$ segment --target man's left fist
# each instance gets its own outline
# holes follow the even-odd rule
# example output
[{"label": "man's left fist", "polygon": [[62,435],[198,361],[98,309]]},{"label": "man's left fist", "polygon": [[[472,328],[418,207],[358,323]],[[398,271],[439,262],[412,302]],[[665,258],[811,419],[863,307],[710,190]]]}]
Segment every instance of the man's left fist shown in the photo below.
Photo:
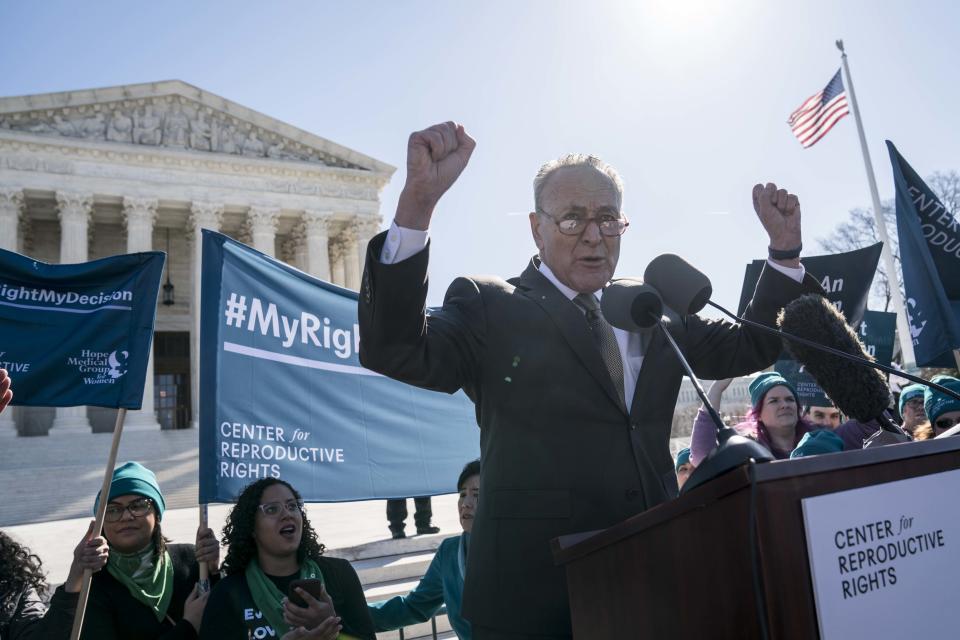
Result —
[{"label": "man's left fist", "polygon": [[801,246],[801,212],[798,197],[789,193],[784,189],[778,189],[777,185],[772,182],[765,185],[757,184],[753,187],[753,202],[755,210],[769,236],[771,249],[783,251],[793,250]]}]

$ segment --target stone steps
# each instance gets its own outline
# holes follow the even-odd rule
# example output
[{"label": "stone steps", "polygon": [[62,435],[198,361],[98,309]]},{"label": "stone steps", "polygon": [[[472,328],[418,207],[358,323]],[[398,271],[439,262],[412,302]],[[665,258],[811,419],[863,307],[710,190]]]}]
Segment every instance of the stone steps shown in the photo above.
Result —
[{"label": "stone steps", "polygon": [[[416,586],[428,567],[440,543],[450,535],[417,536],[399,540],[385,540],[348,548],[330,550],[327,555],[348,559],[356,570],[368,602],[374,602],[409,593]],[[404,640],[433,638],[433,626],[430,621],[403,628]],[[457,638],[450,626],[447,616],[443,614],[435,618],[438,639]],[[400,631],[377,633],[378,640],[400,640]]]},{"label": "stone steps", "polygon": [[[4,487],[4,499],[0,504],[0,526],[87,517],[92,511],[92,498],[100,489],[113,434],[65,434],[26,438],[22,437],[6,439],[0,443],[0,486]],[[198,450],[196,430],[163,431],[125,432],[121,440],[117,461],[137,460],[157,473],[169,510],[197,505]]]}]

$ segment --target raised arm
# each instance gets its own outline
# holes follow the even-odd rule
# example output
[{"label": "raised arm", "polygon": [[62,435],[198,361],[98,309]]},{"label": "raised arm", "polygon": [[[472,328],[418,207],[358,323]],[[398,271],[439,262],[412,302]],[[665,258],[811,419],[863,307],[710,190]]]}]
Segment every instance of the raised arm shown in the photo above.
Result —
[{"label": "raised arm", "polygon": [[[702,406],[694,421],[691,437],[690,448],[691,452],[690,461],[696,468],[702,461],[717,445],[717,428],[709,414]],[[719,411],[722,395],[725,390],[732,382],[732,378],[714,381],[707,392],[707,397],[711,404]]]}]

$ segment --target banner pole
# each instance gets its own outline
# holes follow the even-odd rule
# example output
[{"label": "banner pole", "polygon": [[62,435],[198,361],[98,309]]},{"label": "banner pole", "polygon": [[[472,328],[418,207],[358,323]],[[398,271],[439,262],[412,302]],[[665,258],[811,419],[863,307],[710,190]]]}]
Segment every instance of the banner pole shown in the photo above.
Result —
[{"label": "banner pole", "polygon": [[848,64],[842,40],[836,40],[836,46],[841,52],[842,65],[846,76],[852,110],[856,124],[864,163],[870,190],[877,229],[883,243],[882,256],[887,273],[893,305],[897,316],[897,329],[900,339],[900,344],[904,370],[909,372],[916,370],[916,360],[913,345],[913,339],[902,293],[901,293],[896,268],[890,247],[890,243],[871,161]]},{"label": "banner pole", "polygon": [[[106,508],[109,501],[109,490],[116,462],[123,425],[127,409],[119,408],[117,414],[111,447],[100,492],[101,498],[97,508],[94,532],[95,536],[101,536]],[[79,640],[81,632],[92,579],[92,570],[86,568],[83,573],[81,589],[76,608],[70,640]]]},{"label": "banner pole", "polygon": [[[199,589],[201,593],[205,593],[210,590],[209,573],[209,568],[206,562],[199,563]],[[208,526],[208,511],[207,504],[204,503],[199,505],[199,525],[201,529],[206,529]]]}]

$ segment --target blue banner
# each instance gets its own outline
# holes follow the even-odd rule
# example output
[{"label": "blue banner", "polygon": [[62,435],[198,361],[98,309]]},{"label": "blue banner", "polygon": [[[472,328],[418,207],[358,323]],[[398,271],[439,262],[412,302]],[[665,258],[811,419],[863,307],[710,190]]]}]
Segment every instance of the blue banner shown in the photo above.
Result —
[{"label": "blue banner", "polygon": [[307,501],[324,502],[407,497],[452,493],[463,464],[479,456],[479,434],[473,404],[461,391],[453,396],[414,388],[361,368],[358,356],[357,293],[319,280],[215,232],[204,230],[201,316],[200,447],[200,502],[232,502],[245,485],[260,477],[279,477],[291,483]]},{"label": "blue banner", "polygon": [[896,213],[900,256],[907,307],[917,366],[955,366],[951,351],[960,347],[960,224],[898,152],[893,143],[887,141],[896,190]]},{"label": "blue banner", "polygon": [[64,407],[86,405],[140,410],[146,372],[152,341],[158,291],[165,257],[161,251],[121,255],[79,264],[47,264],[13,252],[0,249],[0,366],[8,370],[13,384],[15,405]]}]

